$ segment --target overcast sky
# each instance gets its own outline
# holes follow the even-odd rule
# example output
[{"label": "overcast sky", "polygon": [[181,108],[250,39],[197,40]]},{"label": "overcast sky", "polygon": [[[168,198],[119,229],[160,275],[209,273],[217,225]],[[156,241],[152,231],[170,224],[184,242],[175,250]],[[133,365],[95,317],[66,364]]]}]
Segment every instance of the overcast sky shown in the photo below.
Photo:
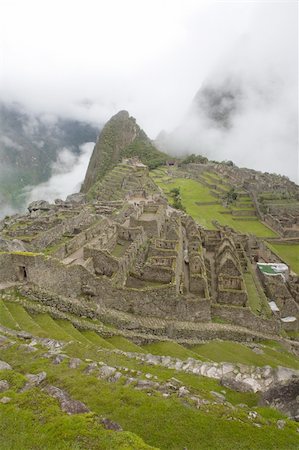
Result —
[{"label": "overcast sky", "polygon": [[[288,87],[287,98],[282,109],[277,103],[277,114],[285,115],[289,104],[293,119],[297,104],[297,44],[298,34],[297,2],[285,0],[281,2],[237,1],[153,0],[0,0],[0,95],[3,99],[19,101],[34,110],[89,119],[101,124],[120,109],[127,109],[135,117],[152,139],[163,129],[170,131],[178,125],[189,110],[193,98],[203,82],[216,72],[232,65],[243,73],[251,74],[265,86],[272,73],[277,73]],[[235,56],[241,55],[239,68]]]}]

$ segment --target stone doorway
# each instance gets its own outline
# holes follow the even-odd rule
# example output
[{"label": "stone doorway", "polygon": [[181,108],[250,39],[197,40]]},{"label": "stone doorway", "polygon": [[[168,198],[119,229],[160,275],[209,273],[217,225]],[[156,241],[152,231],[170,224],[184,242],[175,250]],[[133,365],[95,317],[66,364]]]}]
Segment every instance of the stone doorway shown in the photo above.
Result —
[{"label": "stone doorway", "polygon": [[27,271],[25,266],[18,266],[17,275],[19,281],[26,281],[27,279]]}]

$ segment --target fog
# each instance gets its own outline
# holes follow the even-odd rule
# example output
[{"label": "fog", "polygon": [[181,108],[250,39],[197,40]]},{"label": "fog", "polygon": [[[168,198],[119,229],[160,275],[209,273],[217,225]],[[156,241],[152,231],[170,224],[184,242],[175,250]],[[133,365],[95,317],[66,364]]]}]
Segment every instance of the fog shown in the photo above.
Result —
[{"label": "fog", "polygon": [[52,202],[56,199],[60,199],[65,200],[68,195],[79,192],[82,183],[86,172],[91,154],[95,144],[91,142],[83,144],[80,148],[80,155],[76,155],[66,148],[62,148],[57,159],[52,166],[52,176],[48,181],[35,186],[27,186],[24,190],[25,201],[26,205],[33,201],[43,199]]},{"label": "fog", "polygon": [[298,183],[298,71],[297,17],[292,5],[288,8],[282,3],[270,6],[264,4],[263,9],[268,11],[268,15],[254,14],[251,33],[243,36],[219,62],[206,78],[196,96],[191,107],[179,127],[169,136],[164,145],[177,154],[186,153],[199,153],[217,160],[232,160],[238,165],[265,171],[285,174]]},{"label": "fog", "polygon": [[[0,97],[7,102],[18,101],[34,112],[51,114],[102,123],[119,110],[126,109],[134,116],[150,137],[155,138],[162,128],[172,135],[171,148],[177,152],[199,152],[220,160],[231,159],[237,163],[262,170],[286,174],[295,180],[298,174],[298,115],[297,111],[298,91],[297,61],[298,31],[297,1],[273,2],[221,2],[190,0],[171,0],[144,2],[134,0],[68,1],[5,0],[0,3]],[[237,87],[239,95],[227,130],[206,119],[208,114],[195,107],[193,100],[200,87],[211,86],[216,90],[223,89],[232,82]],[[52,198],[67,194],[58,188],[57,177],[62,176],[53,165],[53,175],[49,184],[32,191],[32,195],[47,195]],[[77,178],[82,180],[84,167],[80,159],[71,162],[71,171],[81,171]],[[51,186],[55,187],[55,193],[50,194]]]}]

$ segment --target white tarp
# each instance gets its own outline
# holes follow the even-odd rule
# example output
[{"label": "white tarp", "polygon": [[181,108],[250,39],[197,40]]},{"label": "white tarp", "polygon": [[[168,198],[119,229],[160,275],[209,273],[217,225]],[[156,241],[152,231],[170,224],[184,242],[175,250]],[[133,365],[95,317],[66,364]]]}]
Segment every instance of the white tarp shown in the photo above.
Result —
[{"label": "white tarp", "polygon": [[269,304],[270,307],[273,312],[278,312],[280,311],[277,305],[274,301],[270,301]]}]

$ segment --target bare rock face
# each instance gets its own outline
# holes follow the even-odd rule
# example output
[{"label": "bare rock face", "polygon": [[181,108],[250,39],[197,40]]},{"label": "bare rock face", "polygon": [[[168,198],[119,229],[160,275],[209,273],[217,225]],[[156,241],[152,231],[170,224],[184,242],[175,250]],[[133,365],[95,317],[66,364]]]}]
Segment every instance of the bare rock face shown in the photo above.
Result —
[{"label": "bare rock face", "polygon": [[270,406],[275,408],[279,410],[291,418],[299,421],[299,379],[292,379],[285,382],[278,383],[273,386],[263,393],[261,400],[261,406]]}]

